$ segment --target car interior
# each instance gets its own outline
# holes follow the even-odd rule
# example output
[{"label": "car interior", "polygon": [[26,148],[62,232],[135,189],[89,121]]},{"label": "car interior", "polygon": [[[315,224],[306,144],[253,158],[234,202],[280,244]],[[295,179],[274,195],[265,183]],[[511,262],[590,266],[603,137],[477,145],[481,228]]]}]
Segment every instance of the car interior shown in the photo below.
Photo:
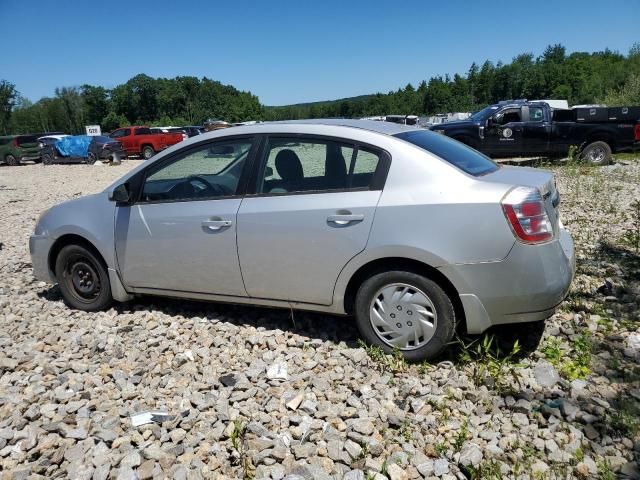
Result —
[{"label": "car interior", "polygon": [[212,198],[233,195],[236,189],[251,146],[250,142],[211,146],[201,149],[160,168],[148,175],[145,181],[142,194],[142,200],[149,202]]}]

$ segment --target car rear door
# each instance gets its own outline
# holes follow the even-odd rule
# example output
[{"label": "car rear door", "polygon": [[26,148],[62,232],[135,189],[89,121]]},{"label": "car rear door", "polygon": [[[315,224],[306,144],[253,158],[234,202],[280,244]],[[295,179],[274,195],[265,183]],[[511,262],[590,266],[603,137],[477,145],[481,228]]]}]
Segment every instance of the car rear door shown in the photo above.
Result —
[{"label": "car rear door", "polygon": [[524,106],[522,109],[522,152],[528,154],[543,154],[549,152],[549,144],[551,128],[550,118],[545,118],[549,113],[541,106]]},{"label": "car rear door", "polygon": [[139,199],[132,205],[118,207],[116,213],[116,251],[119,268],[125,285],[139,291],[147,289],[168,292],[190,292],[241,297],[246,296],[238,259],[236,241],[237,212],[240,205],[247,172],[254,153],[252,137],[243,136],[231,139],[227,138],[189,146],[150,166],[144,173]]},{"label": "car rear door", "polygon": [[328,305],[332,303],[333,291],[338,275],[347,262],[365,248],[389,163],[388,153],[345,140],[302,135],[298,136],[271,136],[266,139],[258,162],[253,194],[244,197],[238,213],[238,253],[246,289],[250,297]]}]

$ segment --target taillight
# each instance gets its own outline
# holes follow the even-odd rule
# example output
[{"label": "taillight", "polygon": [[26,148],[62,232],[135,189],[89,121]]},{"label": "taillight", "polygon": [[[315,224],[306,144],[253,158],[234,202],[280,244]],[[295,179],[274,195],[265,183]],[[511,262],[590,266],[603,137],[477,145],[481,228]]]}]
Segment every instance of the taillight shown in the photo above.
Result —
[{"label": "taillight", "polygon": [[634,132],[634,136],[636,141],[640,141],[640,124],[636,124],[635,127]]},{"label": "taillight", "polygon": [[553,235],[553,228],[546,211],[543,199],[538,189],[526,187],[516,187],[507,193],[502,202],[502,207],[505,215],[514,233],[518,239],[524,243],[531,244],[543,243],[552,239]]},{"label": "taillight", "polygon": [[20,146],[18,142],[18,137],[14,137],[13,142],[13,143],[15,147],[19,147]]}]

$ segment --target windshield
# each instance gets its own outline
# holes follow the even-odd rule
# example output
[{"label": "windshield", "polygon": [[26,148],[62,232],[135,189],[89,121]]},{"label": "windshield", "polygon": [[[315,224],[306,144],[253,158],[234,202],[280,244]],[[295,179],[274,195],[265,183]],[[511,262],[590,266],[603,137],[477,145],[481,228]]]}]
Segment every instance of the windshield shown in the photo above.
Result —
[{"label": "windshield", "polygon": [[477,151],[457,141],[440,134],[434,133],[427,130],[416,130],[399,133],[394,136],[415,145],[437,156],[467,173],[474,176],[479,176],[496,171],[499,167],[489,158]]},{"label": "windshield", "polygon": [[488,106],[483,109],[476,112],[471,115],[468,119],[468,120],[475,121],[480,121],[484,120],[489,117],[492,113],[496,111],[498,108],[497,106]]}]

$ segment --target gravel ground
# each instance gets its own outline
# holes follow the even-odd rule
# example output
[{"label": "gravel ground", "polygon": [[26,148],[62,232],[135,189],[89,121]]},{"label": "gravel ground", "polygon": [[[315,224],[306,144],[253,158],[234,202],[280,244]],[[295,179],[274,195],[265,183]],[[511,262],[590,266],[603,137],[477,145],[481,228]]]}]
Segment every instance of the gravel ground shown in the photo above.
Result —
[{"label": "gravel ground", "polygon": [[[96,314],[73,311],[64,306],[57,288],[33,280],[27,240],[40,212],[59,201],[98,191],[139,162],[129,160],[114,168],[77,165],[0,167],[0,478],[141,479],[145,478],[402,479],[425,478],[639,478],[640,344],[639,320],[640,260],[636,248],[640,215],[631,204],[640,197],[640,162],[631,160],[606,168],[555,167],[563,200],[561,217],[577,243],[578,271],[571,294],[554,317],[547,322],[540,346],[524,337],[521,352],[497,354],[494,344],[508,345],[514,330],[501,329],[490,346],[478,338],[462,338],[438,364],[411,365],[358,344],[356,328],[347,320],[324,315],[146,298]],[[130,415],[150,410],[167,412],[148,425],[133,427]]]}]

